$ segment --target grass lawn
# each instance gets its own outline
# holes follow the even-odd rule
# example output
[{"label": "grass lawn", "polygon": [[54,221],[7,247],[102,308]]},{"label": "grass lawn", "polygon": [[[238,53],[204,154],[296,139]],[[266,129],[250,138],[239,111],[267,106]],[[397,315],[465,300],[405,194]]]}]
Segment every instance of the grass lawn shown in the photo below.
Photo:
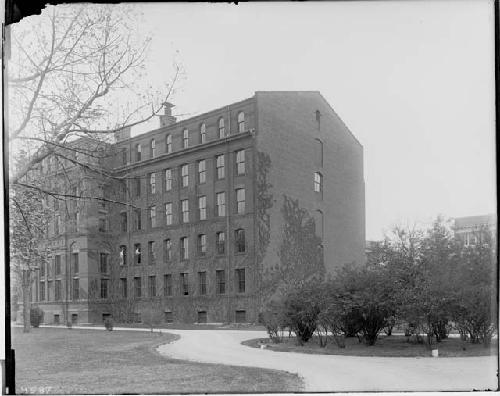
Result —
[{"label": "grass lawn", "polygon": [[[408,342],[405,336],[393,335],[389,337],[380,335],[375,345],[371,346],[359,342],[356,337],[345,339],[346,348],[339,348],[333,340],[329,339],[326,347],[320,347],[317,337],[314,337],[302,346],[298,345],[295,337],[289,338],[285,336],[282,343],[272,343],[269,338],[253,339],[242,343],[251,347],[260,347],[260,343],[265,343],[268,348],[276,351],[318,354],[348,355],[355,356],[375,356],[398,357],[431,357],[431,352],[426,344],[416,344]],[[481,344],[473,344],[461,341],[459,338],[448,338],[437,344],[440,357],[488,356],[497,354],[498,346],[498,341],[494,339],[488,349]]]},{"label": "grass lawn", "polygon": [[194,363],[168,359],[158,354],[154,348],[160,344],[167,343],[175,339],[176,335],[142,332],[89,330],[46,328],[32,329],[30,333],[24,334],[21,328],[13,328],[12,340],[16,355],[16,393],[48,394],[59,393],[68,394],[111,393],[115,394],[132,393],[138,394],[157,393],[275,392],[288,392],[302,389],[302,383],[298,376],[280,371],[210,364]]}]

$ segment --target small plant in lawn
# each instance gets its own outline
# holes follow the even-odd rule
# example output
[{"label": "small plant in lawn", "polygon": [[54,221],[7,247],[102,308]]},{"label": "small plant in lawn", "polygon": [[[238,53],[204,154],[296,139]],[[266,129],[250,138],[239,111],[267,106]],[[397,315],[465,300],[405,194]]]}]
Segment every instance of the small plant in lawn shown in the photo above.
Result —
[{"label": "small plant in lawn", "polygon": [[41,323],[43,322],[44,312],[41,308],[37,307],[33,307],[30,311],[30,323],[34,328],[38,328]]},{"label": "small plant in lawn", "polygon": [[111,318],[107,317],[104,321],[104,325],[106,329],[106,330],[111,331],[113,330],[113,322]]}]

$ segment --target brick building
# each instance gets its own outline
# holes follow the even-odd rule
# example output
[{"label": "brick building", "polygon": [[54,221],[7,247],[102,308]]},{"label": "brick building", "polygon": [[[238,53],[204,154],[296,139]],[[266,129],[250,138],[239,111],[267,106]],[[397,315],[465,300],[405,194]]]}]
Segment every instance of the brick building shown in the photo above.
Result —
[{"label": "brick building", "polygon": [[[256,322],[261,302],[260,288],[265,269],[280,262],[278,254],[283,232],[282,204],[285,196],[297,200],[315,222],[317,235],[323,239],[321,250],[327,272],[347,263],[362,263],[365,259],[365,215],[362,147],[319,92],[257,92],[251,98],[181,121],[171,115],[171,104],[166,104],[158,129],[131,138],[129,129],[115,134],[116,141],[108,147],[112,154],[103,164],[113,178],[87,180],[78,189],[97,189],[107,201],[87,202],[84,209],[68,211],[77,225],[71,229],[53,230],[50,241],[54,246],[53,264],[39,273],[33,288],[33,299],[45,312],[45,323],[70,320],[77,323],[100,322],[105,315],[117,316],[117,306],[129,311],[137,321],[155,317],[158,321],[213,322]],[[55,281],[59,292],[55,296]]]}]

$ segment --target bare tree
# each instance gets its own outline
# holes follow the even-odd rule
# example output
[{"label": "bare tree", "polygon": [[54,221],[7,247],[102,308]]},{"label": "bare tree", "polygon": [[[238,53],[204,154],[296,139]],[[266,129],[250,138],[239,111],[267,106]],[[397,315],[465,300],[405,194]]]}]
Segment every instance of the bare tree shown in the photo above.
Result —
[{"label": "bare tree", "polygon": [[[48,255],[40,250],[46,235],[41,232],[40,220],[45,209],[37,204],[37,193],[44,200],[48,197],[60,201],[104,199],[90,191],[74,190],[75,177],[98,177],[115,178],[106,169],[106,161],[111,154],[109,149],[115,132],[147,121],[158,115],[163,105],[172,94],[180,73],[180,67],[174,64],[171,80],[157,89],[143,87],[145,62],[151,38],[137,35],[136,22],[138,15],[133,6],[81,4],[49,6],[38,16],[28,18],[16,25],[8,27],[8,59],[5,76],[7,112],[6,122],[10,161],[9,168],[12,266],[23,272],[23,301],[29,301],[28,293],[40,260],[46,260]],[[51,166],[58,168],[58,178],[46,177]],[[25,314],[25,328],[29,328],[29,323]],[[24,226],[27,232],[17,232]],[[21,202],[23,196],[30,198]]]}]

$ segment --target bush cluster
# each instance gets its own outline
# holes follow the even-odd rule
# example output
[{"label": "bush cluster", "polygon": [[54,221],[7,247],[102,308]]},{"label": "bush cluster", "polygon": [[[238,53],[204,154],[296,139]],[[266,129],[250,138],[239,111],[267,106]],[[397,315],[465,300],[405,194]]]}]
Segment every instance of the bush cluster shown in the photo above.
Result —
[{"label": "bush cluster", "polygon": [[43,321],[44,315],[44,311],[39,307],[31,307],[30,312],[30,323],[32,327],[36,328],[40,327],[39,326]]},{"label": "bush cluster", "polygon": [[331,339],[340,347],[345,347],[344,337],[357,336],[361,342],[371,345],[375,344],[381,332],[391,335],[393,327],[397,324],[402,325],[409,340],[423,342],[425,335],[429,346],[446,338],[452,329],[458,330],[464,340],[488,346],[496,329],[495,283],[496,253],[496,242],[488,229],[478,230],[477,244],[465,246],[461,240],[455,238],[443,220],[438,218],[430,229],[423,231],[395,229],[391,237],[373,247],[365,266],[348,265],[340,269],[330,279],[320,282],[305,282],[287,293],[267,307],[261,317],[271,339],[278,343],[287,329],[295,334],[298,343],[303,344],[316,334],[322,347]]}]

